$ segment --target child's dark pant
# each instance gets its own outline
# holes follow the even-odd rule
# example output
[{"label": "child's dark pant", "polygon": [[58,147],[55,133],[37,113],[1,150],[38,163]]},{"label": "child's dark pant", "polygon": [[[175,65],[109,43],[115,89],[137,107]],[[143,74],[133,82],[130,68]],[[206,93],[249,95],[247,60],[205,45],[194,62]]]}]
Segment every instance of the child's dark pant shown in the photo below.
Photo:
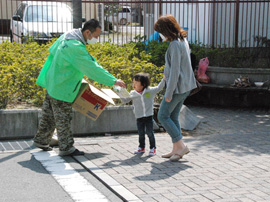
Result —
[{"label": "child's dark pant", "polygon": [[149,116],[147,117],[138,118],[137,121],[137,125],[139,137],[139,147],[144,148],[145,148],[145,132],[148,136],[150,145],[150,149],[155,148],[156,148],[154,133],[153,128],[153,116]]}]

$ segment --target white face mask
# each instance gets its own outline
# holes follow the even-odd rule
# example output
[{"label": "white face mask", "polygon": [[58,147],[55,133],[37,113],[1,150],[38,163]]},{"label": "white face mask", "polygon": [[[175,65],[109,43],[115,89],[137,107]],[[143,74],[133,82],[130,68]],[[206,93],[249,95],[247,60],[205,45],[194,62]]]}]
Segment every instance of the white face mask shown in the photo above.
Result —
[{"label": "white face mask", "polygon": [[87,39],[87,43],[89,44],[93,44],[97,42],[98,40],[98,39],[94,37],[93,36],[91,40]]},{"label": "white face mask", "polygon": [[165,36],[160,33],[159,34],[163,41],[167,40],[166,39]]}]

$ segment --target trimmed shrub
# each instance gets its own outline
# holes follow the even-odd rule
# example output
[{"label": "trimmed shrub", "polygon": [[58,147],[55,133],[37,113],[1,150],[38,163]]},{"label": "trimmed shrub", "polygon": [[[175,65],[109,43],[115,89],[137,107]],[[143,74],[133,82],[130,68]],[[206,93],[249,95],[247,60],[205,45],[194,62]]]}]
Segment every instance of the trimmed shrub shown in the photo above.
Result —
[{"label": "trimmed shrub", "polygon": [[[6,108],[6,104],[13,104],[19,101],[31,103],[37,106],[41,106],[44,98],[44,89],[35,84],[37,77],[49,54],[48,50],[54,41],[40,45],[34,42],[21,44],[17,43],[11,43],[6,41],[0,44],[0,78],[1,82],[0,89],[0,108]],[[146,72],[150,74],[151,78],[151,86],[157,85],[163,77],[163,72],[165,61],[165,54],[169,44],[166,42],[151,41],[147,46],[140,40],[136,43],[132,42],[121,46],[108,42],[102,43],[97,43],[93,45],[87,45],[87,49],[91,55],[95,57],[102,66],[117,78],[122,79],[127,85],[128,92],[132,89],[132,79],[135,74],[139,72]],[[211,66],[234,67],[246,67],[269,68],[270,65],[269,44],[261,48],[223,49],[213,49],[200,44],[190,44],[192,52],[196,57],[196,65],[201,58],[208,57]],[[157,97],[157,103],[163,97],[161,92]],[[105,87],[95,82],[93,83],[99,87]]]},{"label": "trimmed shrub", "polygon": [[163,66],[159,67],[152,63],[151,62],[151,57],[143,51],[140,51],[135,48],[136,44],[134,43],[126,44],[122,46],[117,46],[116,44],[112,44],[107,42],[101,44],[99,43],[89,46],[87,46],[89,53],[97,59],[97,60],[103,67],[117,78],[124,80],[127,85],[128,90],[131,90],[133,76],[137,73],[142,72],[146,72],[150,74],[151,78],[151,85],[157,85],[163,77]]},{"label": "trimmed shrub", "polygon": [[[44,64],[49,54],[48,48],[54,43],[52,41],[45,45],[39,45],[35,42],[22,44],[16,43],[4,42],[0,44],[0,77],[1,81],[0,92],[0,108],[5,108],[7,104],[13,104],[19,101],[23,101],[28,103],[32,103],[38,106],[42,105],[44,97],[44,89],[40,87],[35,83],[40,71]],[[93,45],[87,45],[87,49],[91,55],[95,57],[102,66],[117,78],[122,79],[127,85],[129,92],[132,88],[132,79],[135,74],[139,72],[148,72],[151,76],[151,85],[157,85],[163,76],[163,67],[157,67],[155,64],[151,63],[151,57],[143,51],[136,50],[134,43],[123,45],[125,46],[117,46],[116,44],[106,43],[102,44],[98,43]],[[96,86],[103,87],[95,82],[94,82]]]},{"label": "trimmed shrub", "polygon": [[[225,48],[227,47],[221,48],[212,48],[208,46],[202,44],[194,43],[190,44],[191,52],[195,55],[196,59],[195,64],[198,65],[200,59],[208,57],[209,61],[209,66],[225,67],[248,68],[270,68],[270,40],[263,39],[259,38],[257,43],[261,45],[253,48]],[[165,60],[164,58],[166,51],[168,47],[168,42],[164,42],[152,41],[145,45],[145,43],[141,42],[144,38],[136,37],[140,41],[136,44],[136,48],[141,51],[146,50],[150,57],[150,62],[158,66],[161,66],[165,64]]]},{"label": "trimmed shrub", "polygon": [[[16,43],[4,42],[0,44],[0,78],[1,82],[0,93],[0,100],[8,100],[7,104],[8,103],[13,103],[22,100],[35,103],[39,105],[41,104],[44,97],[43,89],[35,84],[37,77],[49,53],[48,49],[52,43],[48,43],[47,45],[39,45],[36,43],[22,44]],[[6,106],[0,106],[2,109]]]}]

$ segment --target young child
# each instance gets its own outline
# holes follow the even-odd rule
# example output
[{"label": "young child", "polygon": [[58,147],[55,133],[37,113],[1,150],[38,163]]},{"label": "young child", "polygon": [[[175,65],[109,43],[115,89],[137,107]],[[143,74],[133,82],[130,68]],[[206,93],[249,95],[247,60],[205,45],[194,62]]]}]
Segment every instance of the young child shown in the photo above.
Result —
[{"label": "young child", "polygon": [[156,154],[156,147],[154,134],[153,129],[153,108],[155,95],[163,89],[165,85],[165,81],[163,77],[162,81],[155,87],[149,87],[150,83],[149,74],[147,73],[137,73],[133,79],[133,89],[130,93],[130,97],[121,99],[123,103],[127,103],[132,100],[134,108],[134,112],[136,119],[139,137],[139,145],[138,149],[133,154],[145,153],[145,133],[148,135],[150,144],[150,150],[149,155],[152,156]]}]

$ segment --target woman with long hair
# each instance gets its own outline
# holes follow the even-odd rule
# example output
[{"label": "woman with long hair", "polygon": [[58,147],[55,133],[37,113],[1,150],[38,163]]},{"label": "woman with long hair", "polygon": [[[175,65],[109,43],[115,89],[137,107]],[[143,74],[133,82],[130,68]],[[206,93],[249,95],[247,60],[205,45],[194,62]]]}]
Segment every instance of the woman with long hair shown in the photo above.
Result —
[{"label": "woman with long hair", "polygon": [[190,58],[190,52],[189,45],[186,39],[187,33],[180,27],[175,18],[171,15],[167,15],[165,16],[161,16],[156,22],[154,26],[154,30],[160,33],[161,38],[165,41],[167,41],[170,43],[165,55],[165,63],[164,74],[166,82],[166,91],[163,100],[162,100],[158,114],[158,118],[160,122],[167,132],[171,137],[173,145],[172,151],[170,153],[162,155],[163,158],[170,158],[171,161],[177,161],[182,158],[185,154],[189,153],[189,149],[184,143],[182,139],[181,129],[179,121],[179,116],[180,110],[185,100],[188,96],[192,89],[196,88],[196,82],[192,68]]}]

